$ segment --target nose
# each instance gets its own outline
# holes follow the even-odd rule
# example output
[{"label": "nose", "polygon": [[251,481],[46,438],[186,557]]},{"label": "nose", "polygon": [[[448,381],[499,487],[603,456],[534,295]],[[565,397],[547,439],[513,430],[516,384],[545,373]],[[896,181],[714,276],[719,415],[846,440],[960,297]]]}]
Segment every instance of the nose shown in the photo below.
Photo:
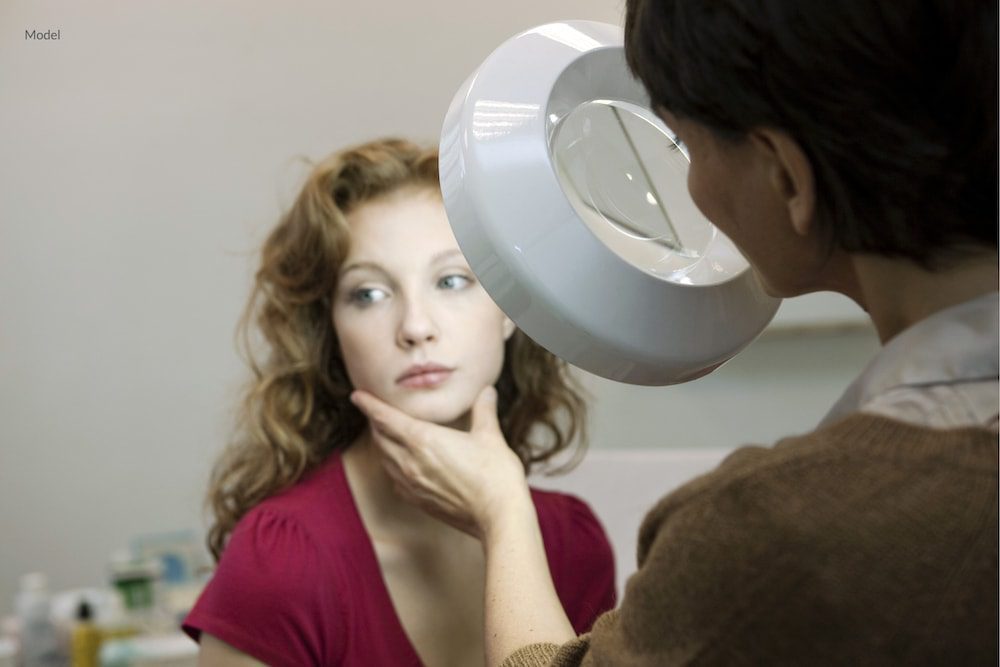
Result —
[{"label": "nose", "polygon": [[397,334],[397,342],[402,348],[407,349],[434,341],[438,338],[439,332],[435,320],[426,304],[422,303],[419,299],[410,298],[405,300],[402,316]]}]

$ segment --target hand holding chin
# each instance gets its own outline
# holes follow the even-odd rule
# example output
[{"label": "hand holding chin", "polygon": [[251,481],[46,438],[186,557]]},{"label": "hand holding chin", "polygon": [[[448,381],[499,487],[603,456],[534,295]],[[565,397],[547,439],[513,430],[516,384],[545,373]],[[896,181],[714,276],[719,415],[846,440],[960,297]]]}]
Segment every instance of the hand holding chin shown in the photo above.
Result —
[{"label": "hand holding chin", "polygon": [[496,415],[496,392],[492,386],[481,391],[472,408],[471,429],[467,432],[416,419],[389,405],[369,393],[359,390],[352,393],[351,400],[367,416],[383,465],[401,496],[436,517],[460,530],[481,539],[501,520],[508,506],[530,499],[523,464],[504,439]]}]

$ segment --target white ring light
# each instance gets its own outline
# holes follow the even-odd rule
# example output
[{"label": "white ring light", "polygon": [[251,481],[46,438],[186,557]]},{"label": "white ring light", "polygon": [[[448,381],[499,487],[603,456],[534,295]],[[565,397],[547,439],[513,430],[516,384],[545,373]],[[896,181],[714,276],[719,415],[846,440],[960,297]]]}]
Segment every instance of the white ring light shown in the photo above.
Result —
[{"label": "white ring light", "polygon": [[597,375],[631,384],[666,385],[701,377],[735,355],[758,335],[774,315],[780,301],[766,295],[742,254],[698,212],[686,191],[687,152],[670,131],[649,109],[648,97],[626,68],[620,27],[582,20],[543,25],[511,38],[492,53],[458,90],[445,119],[440,146],[441,185],[448,217],[463,252],[489,295],[528,336],[567,361]]}]

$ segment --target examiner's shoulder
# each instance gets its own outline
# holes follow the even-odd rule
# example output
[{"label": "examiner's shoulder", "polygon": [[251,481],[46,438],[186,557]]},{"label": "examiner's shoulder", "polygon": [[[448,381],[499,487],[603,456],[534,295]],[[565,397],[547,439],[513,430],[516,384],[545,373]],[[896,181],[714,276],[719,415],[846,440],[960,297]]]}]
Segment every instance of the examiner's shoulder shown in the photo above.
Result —
[{"label": "examiner's shoulder", "polygon": [[[623,605],[623,617],[676,618],[673,636],[705,642],[704,661],[719,665],[749,660],[763,664],[892,663],[981,664],[969,656],[996,656],[996,601],[982,592],[997,589],[997,434],[981,428],[931,429],[879,416],[859,414],[768,447],[740,448],[713,470],[664,498],[647,516],[640,529],[637,572],[632,578]],[[754,651],[769,655],[753,661]]]},{"label": "examiner's shoulder", "polygon": [[803,434],[786,437],[771,445],[745,445],[734,450],[714,469],[695,478],[661,499],[651,513],[663,513],[684,505],[705,503],[712,504],[719,493],[725,493],[735,488],[757,487],[792,480],[797,485],[801,485],[812,475],[828,475],[832,470],[831,466],[849,461],[858,462],[861,457],[857,447],[860,434],[867,440],[873,426],[880,418],[862,415],[854,415],[840,422]]},{"label": "examiner's shoulder", "polygon": [[[911,425],[885,417],[858,413],[805,434],[784,439],[769,447],[749,446],[737,449],[712,471],[697,478],[660,500],[646,517],[640,530],[640,554],[649,549],[668,521],[675,529],[683,524],[704,532],[707,525],[725,526],[762,524],[813,540],[840,533],[848,517],[855,533],[866,520],[876,526],[904,510],[926,515],[929,507],[940,506],[946,497],[967,496],[967,506],[978,505],[996,486],[996,435],[982,429],[937,430]],[[746,538],[772,539],[764,530],[756,530]],[[988,490],[983,497],[972,497],[979,487]]]},{"label": "examiner's shoulder", "polygon": [[785,438],[770,446],[746,446],[735,450],[714,470],[692,481],[661,501],[661,505],[685,503],[735,487],[749,488],[776,485],[786,490],[802,489],[808,482],[823,478],[833,484],[843,483],[853,487],[863,486],[868,480],[857,475],[861,472],[879,469],[883,472],[911,476],[915,470],[935,476],[982,472],[994,474],[997,455],[995,434],[984,429],[971,428],[944,430],[927,428],[872,414],[857,413],[807,433]]}]

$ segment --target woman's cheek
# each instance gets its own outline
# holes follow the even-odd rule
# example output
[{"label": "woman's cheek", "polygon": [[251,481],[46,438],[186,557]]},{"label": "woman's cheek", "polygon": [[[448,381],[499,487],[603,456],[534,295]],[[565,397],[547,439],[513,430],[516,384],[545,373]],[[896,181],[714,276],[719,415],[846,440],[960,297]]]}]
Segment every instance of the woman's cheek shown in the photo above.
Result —
[{"label": "woman's cheek", "polygon": [[346,326],[339,326],[337,332],[341,355],[349,380],[354,388],[368,390],[372,389],[368,376],[369,364],[368,354],[364,344],[364,338],[354,327]]}]

